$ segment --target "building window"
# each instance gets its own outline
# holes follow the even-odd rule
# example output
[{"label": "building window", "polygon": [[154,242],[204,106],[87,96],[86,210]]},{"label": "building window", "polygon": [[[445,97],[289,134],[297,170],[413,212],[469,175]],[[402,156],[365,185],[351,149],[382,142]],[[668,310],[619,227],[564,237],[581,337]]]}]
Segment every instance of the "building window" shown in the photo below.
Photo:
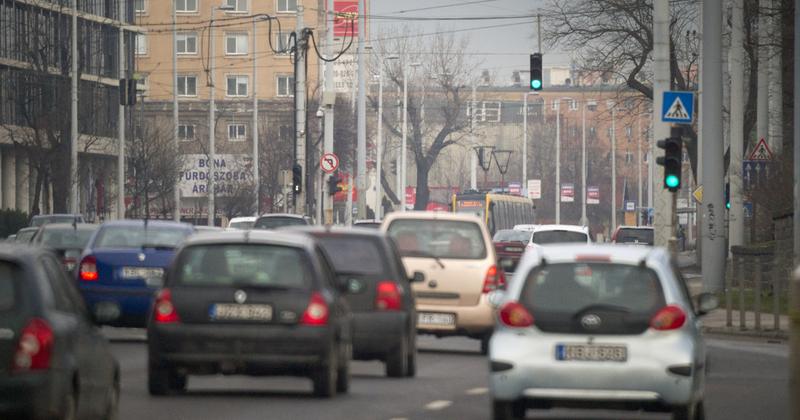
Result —
[{"label": "building window", "polygon": [[553,100],[551,105],[551,109],[554,110],[558,110],[559,108],[559,100]]},{"label": "building window", "polygon": [[634,159],[633,156],[633,155],[630,151],[626,151],[626,156],[625,154],[626,162],[627,163],[632,163]]},{"label": "building window", "polygon": [[613,135],[612,129],[613,128],[609,127],[607,129],[607,136],[610,140],[611,139]]},{"label": "building window", "polygon": [[278,76],[277,81],[277,96],[282,97],[294,96],[294,76]]},{"label": "building window", "polygon": [[233,34],[225,34],[226,52],[227,55],[244,55],[248,53],[248,34],[244,33],[237,33]]},{"label": "building window", "polygon": [[589,135],[591,138],[595,138],[596,136],[596,128],[594,127],[590,127],[589,130]]},{"label": "building window", "polygon": [[570,99],[568,100],[569,104],[569,110],[572,111],[578,110],[578,101],[573,99]]},{"label": "building window", "polygon": [[249,77],[240,75],[227,76],[227,96],[234,97],[243,97],[248,95],[248,87]]},{"label": "building window", "polygon": [[197,33],[179,33],[176,37],[176,46],[177,54],[183,54],[187,55],[192,54],[197,54]]},{"label": "building window", "polygon": [[135,41],[135,55],[147,55],[147,40],[146,35],[142,34],[136,34]]},{"label": "building window", "polygon": [[228,124],[228,137],[229,141],[244,141],[246,137],[246,124]]},{"label": "building window", "polygon": [[277,50],[281,52],[281,54],[289,54],[289,45],[290,33],[279,33],[275,35],[275,44],[273,47]]},{"label": "building window", "polygon": [[179,140],[184,141],[190,141],[195,139],[195,125],[181,124],[178,127],[178,136]]},{"label": "building window", "polygon": [[198,0],[176,0],[176,12],[197,12],[198,10],[197,4]]},{"label": "building window", "polygon": [[587,103],[587,107],[590,112],[594,112],[597,111],[597,102],[595,101],[590,101]]},{"label": "building window", "polygon": [[197,96],[197,77],[193,75],[179,75],[177,78],[177,88],[179,96],[187,96],[192,97]]},{"label": "building window", "polygon": [[277,0],[278,4],[277,11],[280,12],[296,12],[297,10],[297,0]]},{"label": "building window", "polygon": [[628,139],[630,141],[632,137],[632,127],[630,126],[626,126],[625,128],[625,132]]},{"label": "building window", "polygon": [[225,3],[228,6],[233,7],[233,12],[247,12],[248,10],[248,4],[247,0],[226,0]]},{"label": "building window", "polygon": [[134,9],[136,13],[145,13],[146,11],[146,1],[148,0],[134,0]]}]

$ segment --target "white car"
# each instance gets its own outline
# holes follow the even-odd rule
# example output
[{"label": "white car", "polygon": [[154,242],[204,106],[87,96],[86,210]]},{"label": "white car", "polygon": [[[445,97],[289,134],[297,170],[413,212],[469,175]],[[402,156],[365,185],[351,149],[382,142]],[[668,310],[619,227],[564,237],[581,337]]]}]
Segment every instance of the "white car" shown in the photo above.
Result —
[{"label": "white car", "polygon": [[257,218],[253,216],[249,217],[235,217],[230,220],[228,226],[229,230],[233,229],[237,229],[242,230],[252,229],[255,223]]},{"label": "white car", "polygon": [[592,241],[588,226],[583,226],[560,224],[549,224],[547,225],[518,225],[514,226],[514,230],[519,230],[533,232],[527,247],[528,249],[537,247],[538,246],[565,243],[582,243],[591,244]]},{"label": "white car", "polygon": [[640,409],[672,412],[674,419],[702,419],[706,362],[706,351],[699,327],[698,317],[717,307],[716,297],[710,294],[699,295],[695,306],[679,272],[666,251],[660,248],[601,245],[557,245],[537,248],[525,254],[506,291],[495,291],[488,299],[499,309],[494,333],[489,344],[490,372],[490,389],[495,420],[523,418],[527,409],[559,406]]}]

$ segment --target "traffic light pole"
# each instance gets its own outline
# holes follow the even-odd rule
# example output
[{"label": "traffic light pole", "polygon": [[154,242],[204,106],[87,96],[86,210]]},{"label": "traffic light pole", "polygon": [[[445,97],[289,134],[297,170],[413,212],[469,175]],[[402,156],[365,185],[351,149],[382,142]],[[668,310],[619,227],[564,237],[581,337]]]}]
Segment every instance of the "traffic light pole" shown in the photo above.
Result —
[{"label": "traffic light pole", "polygon": [[[323,153],[333,153],[334,136],[334,116],[335,94],[333,79],[333,62],[324,62],[324,84],[323,95],[324,117],[324,129]],[[329,184],[331,178],[330,174],[324,173],[323,181],[324,224],[328,225],[333,223],[333,199]],[[333,32],[334,16],[333,12],[334,8],[334,0],[327,0],[325,56],[332,57]]]},{"label": "traffic light pole", "polygon": [[[301,5],[297,5],[296,33],[295,68],[295,120],[296,124],[295,129],[295,164],[300,166],[303,179],[308,176],[306,153],[306,85],[305,74],[307,54],[307,38],[305,31],[303,17],[305,8]],[[301,179],[300,186],[301,184],[300,192],[293,191],[295,204],[294,210],[296,214],[304,215],[306,211],[306,196],[307,192],[303,181]]]},{"label": "traffic light pole", "polygon": [[[653,93],[653,136],[655,140],[668,138],[670,134],[670,128],[668,124],[661,121],[661,114],[663,102],[663,93],[670,89],[669,34],[669,2],[663,1],[653,1],[654,12],[653,16],[654,28],[654,47],[653,51],[654,61],[653,72],[654,76]],[[655,246],[667,247],[671,236],[672,210],[670,193],[659,184],[659,180],[663,180],[663,171],[658,170],[651,179],[652,183],[654,216],[653,221]],[[658,154],[657,141],[651,143],[651,155],[654,159]],[[654,166],[654,172],[659,167]]]}]

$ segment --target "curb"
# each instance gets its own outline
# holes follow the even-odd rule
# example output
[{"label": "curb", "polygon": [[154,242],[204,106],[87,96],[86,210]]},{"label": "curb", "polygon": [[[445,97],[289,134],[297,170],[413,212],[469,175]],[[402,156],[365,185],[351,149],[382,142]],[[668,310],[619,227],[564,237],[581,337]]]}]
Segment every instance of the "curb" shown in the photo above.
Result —
[{"label": "curb", "polygon": [[701,331],[705,334],[723,335],[732,336],[758,338],[788,340],[790,332],[782,330],[777,331],[771,330],[758,330],[750,329],[742,330],[736,327],[711,327],[703,326]]}]

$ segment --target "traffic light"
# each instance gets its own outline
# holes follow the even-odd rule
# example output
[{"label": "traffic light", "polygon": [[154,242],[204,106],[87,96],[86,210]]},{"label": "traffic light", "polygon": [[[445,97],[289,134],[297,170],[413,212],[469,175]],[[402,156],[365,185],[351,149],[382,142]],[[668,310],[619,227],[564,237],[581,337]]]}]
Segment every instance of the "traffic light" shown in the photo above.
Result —
[{"label": "traffic light", "polygon": [[292,179],[293,191],[296,195],[302,192],[302,167],[297,163],[292,166]]},{"label": "traffic light", "polygon": [[731,184],[727,183],[725,185],[725,201],[726,209],[730,209],[731,208],[730,195],[730,185]]},{"label": "traffic light", "polygon": [[542,53],[535,53],[530,55],[530,89],[536,91],[542,90],[543,85],[542,74]]},{"label": "traffic light", "polygon": [[342,180],[338,175],[335,174],[330,176],[328,180],[328,190],[330,195],[332,196],[341,191],[344,191],[340,184]]},{"label": "traffic light", "polygon": [[656,163],[664,167],[664,187],[670,191],[675,192],[679,190],[681,185],[682,161],[682,139],[679,137],[670,137],[663,140],[658,140],[657,146],[665,150],[664,156],[656,158]]}]

